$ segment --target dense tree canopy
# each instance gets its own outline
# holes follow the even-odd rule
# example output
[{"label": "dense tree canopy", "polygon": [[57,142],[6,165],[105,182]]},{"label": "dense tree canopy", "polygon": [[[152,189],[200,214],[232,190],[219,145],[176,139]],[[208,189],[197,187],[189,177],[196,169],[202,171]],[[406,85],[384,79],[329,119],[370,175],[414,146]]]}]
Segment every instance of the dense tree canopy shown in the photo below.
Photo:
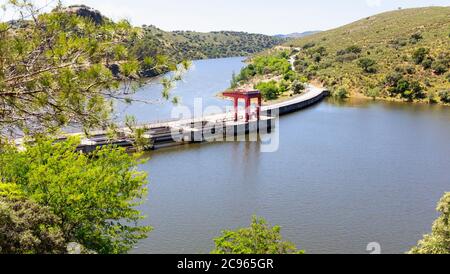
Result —
[{"label": "dense tree canopy", "polygon": [[265,220],[261,218],[253,217],[251,225],[249,228],[243,228],[236,231],[224,231],[221,237],[215,239],[215,249],[211,252],[214,254],[301,254],[305,252],[297,250],[293,244],[282,240],[281,229],[279,226],[270,227]]},{"label": "dense tree canopy", "polygon": [[58,225],[60,221],[57,216],[52,213],[49,208],[41,206],[24,198],[12,198],[3,197],[0,193],[0,254],[51,254],[64,253],[66,250],[66,242],[63,236],[61,229]]},{"label": "dense tree canopy", "polygon": [[419,241],[418,245],[409,252],[412,254],[450,254],[450,193],[446,193],[439,203],[437,209],[437,211],[441,214],[439,218],[435,221],[433,225],[431,234],[425,235],[423,240]]},{"label": "dense tree canopy", "polygon": [[[97,150],[89,155],[83,154],[76,151],[78,140],[73,139],[55,144],[52,140],[39,140],[33,144],[28,144],[23,151],[19,151],[13,146],[4,146],[0,155],[0,178],[4,185],[0,188],[0,192],[11,197],[20,193],[41,206],[49,209],[58,219],[52,219],[52,224],[58,225],[66,242],[77,242],[89,249],[101,253],[124,253],[134,245],[138,239],[145,238],[150,228],[137,225],[142,216],[139,211],[135,209],[146,193],[146,174],[135,170],[139,162],[136,156],[129,155],[122,149],[108,146]],[[45,219],[39,219],[45,223]]]}]

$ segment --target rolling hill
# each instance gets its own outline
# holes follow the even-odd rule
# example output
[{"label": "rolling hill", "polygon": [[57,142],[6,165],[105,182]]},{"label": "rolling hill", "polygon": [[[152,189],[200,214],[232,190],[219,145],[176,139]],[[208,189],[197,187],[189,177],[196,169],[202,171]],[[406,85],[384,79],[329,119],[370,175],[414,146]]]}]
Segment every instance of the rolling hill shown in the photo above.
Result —
[{"label": "rolling hill", "polygon": [[291,56],[295,57],[295,68],[297,73],[309,79],[319,80],[327,87],[333,91],[345,95],[357,96],[362,95],[371,97],[412,101],[421,101],[450,103],[450,7],[429,7],[412,9],[398,10],[371,16],[345,26],[287,42],[285,48],[291,47]]},{"label": "rolling hill", "polygon": [[198,59],[246,56],[257,53],[264,50],[286,42],[286,39],[259,34],[252,34],[243,32],[223,31],[211,32],[205,33],[189,31],[182,31],[166,32],[154,26],[143,26],[143,36],[141,40],[136,43],[132,50],[139,56],[153,56],[157,54],[161,54],[169,56],[178,61],[184,59],[196,60]]}]

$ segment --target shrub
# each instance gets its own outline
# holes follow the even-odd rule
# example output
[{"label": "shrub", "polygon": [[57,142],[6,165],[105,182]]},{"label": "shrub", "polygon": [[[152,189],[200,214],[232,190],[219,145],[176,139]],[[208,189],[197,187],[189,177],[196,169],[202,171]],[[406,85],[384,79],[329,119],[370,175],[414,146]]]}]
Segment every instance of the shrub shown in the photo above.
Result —
[{"label": "shrub", "polygon": [[450,81],[450,73],[448,74],[447,74],[446,78],[449,83]]},{"label": "shrub", "polygon": [[422,62],[422,67],[425,69],[430,69],[432,67],[433,63],[434,60],[430,57],[426,57]]},{"label": "shrub", "polygon": [[448,70],[447,64],[441,61],[435,61],[432,65],[431,69],[432,68],[435,74],[440,75],[441,75],[447,72]]},{"label": "shrub", "polygon": [[295,94],[300,94],[305,90],[305,86],[304,85],[301,81],[297,80],[295,80],[292,84],[292,90],[294,93]]},{"label": "shrub", "polygon": [[411,75],[414,74],[415,74],[416,70],[413,66],[410,66],[406,67],[406,72]]},{"label": "shrub", "polygon": [[255,88],[256,89],[260,91],[262,95],[265,100],[273,100],[278,98],[280,94],[280,90],[278,85],[275,81],[272,81],[268,82],[262,82],[256,85]]},{"label": "shrub", "polygon": [[304,50],[315,47],[316,44],[314,42],[310,42],[302,46],[303,51]]},{"label": "shrub", "polygon": [[450,103],[450,90],[445,90],[440,92],[439,93],[439,97],[442,102],[448,104]]},{"label": "shrub", "polygon": [[60,254],[66,252],[66,241],[59,226],[60,220],[51,212],[49,208],[43,207],[24,198],[16,199],[11,199],[0,196],[0,254]]},{"label": "shrub", "polygon": [[403,77],[401,73],[395,72],[396,73],[391,73],[387,75],[384,82],[386,86],[390,87],[394,87],[398,85],[397,84]]},{"label": "shrub", "polygon": [[419,43],[418,42],[423,39],[423,37],[421,33],[416,33],[412,35],[411,34],[410,41],[413,44]]},{"label": "shrub", "polygon": [[348,93],[347,89],[346,89],[342,87],[337,89],[332,92],[332,97],[336,99],[345,99],[349,97],[349,93]]},{"label": "shrub", "polygon": [[402,97],[408,100],[418,99],[422,99],[425,98],[425,93],[424,93],[422,85],[420,83],[416,81],[409,83],[406,80],[405,83],[406,89],[402,91]]},{"label": "shrub", "polygon": [[358,66],[362,68],[364,72],[369,73],[375,73],[376,71],[375,64],[376,66],[376,61],[372,59],[368,58],[362,58],[358,60]]},{"label": "shrub", "polygon": [[378,87],[374,87],[376,88],[369,88],[366,93],[366,96],[370,97],[374,99],[375,99],[381,95],[381,89]]},{"label": "shrub", "polygon": [[414,61],[416,64],[420,64],[424,61],[427,56],[429,52],[429,49],[423,48],[423,47],[418,49],[413,53],[412,57]]}]

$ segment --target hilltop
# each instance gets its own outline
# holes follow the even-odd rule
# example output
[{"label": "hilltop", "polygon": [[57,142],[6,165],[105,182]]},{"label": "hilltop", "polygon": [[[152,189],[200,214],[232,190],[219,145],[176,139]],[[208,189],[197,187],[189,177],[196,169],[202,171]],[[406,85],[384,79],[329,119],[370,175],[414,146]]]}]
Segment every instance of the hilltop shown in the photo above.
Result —
[{"label": "hilltop", "polygon": [[342,27],[292,41],[285,45],[302,49],[296,58],[296,67],[297,71],[311,78],[319,79],[323,84],[332,89],[345,89],[353,95],[362,94],[372,97],[386,97],[410,100],[423,100],[436,101],[439,92],[450,89],[450,76],[448,72],[450,64],[450,7],[430,7],[394,11],[372,16]]},{"label": "hilltop", "polygon": [[[318,33],[298,39],[290,40],[283,45],[255,56],[252,66],[264,63],[261,59],[272,60],[269,64],[275,59],[282,62],[279,58],[292,61],[291,70],[295,69],[296,77],[293,76],[293,71],[283,70],[284,79],[299,79],[313,81],[318,81],[331,90],[336,97],[361,96],[393,100],[420,101],[435,103],[450,103],[450,7],[429,7],[412,9],[398,10],[371,16],[350,24],[331,30]],[[247,68],[236,77],[235,85],[241,84],[254,74],[260,78],[265,74],[273,74],[274,70],[270,68],[264,73],[253,72]],[[280,50],[285,52],[280,56]],[[281,83],[284,87],[287,83]]]},{"label": "hilltop", "polygon": [[296,39],[301,38],[315,34],[320,32],[322,31],[308,31],[299,33],[298,32],[287,34],[280,34],[274,36],[278,38],[292,39]]},{"label": "hilltop", "polygon": [[[135,28],[140,31],[140,35],[138,39],[131,40],[129,47],[132,53],[136,55],[140,60],[150,57],[154,58],[159,55],[167,56],[173,62],[179,62],[186,59],[189,60],[243,56],[251,55],[265,50],[281,44],[288,40],[284,38],[252,33],[228,31],[218,31],[205,33],[190,31],[164,31],[152,25]],[[99,11],[84,5],[73,5],[62,9],[66,12],[88,18],[97,24],[112,21],[106,17]],[[149,72],[147,76],[153,76],[154,72]]]},{"label": "hilltop", "polygon": [[143,26],[143,38],[133,47],[138,56],[161,54],[169,56],[177,60],[188,59],[193,60],[211,58],[218,58],[240,56],[247,56],[273,47],[287,41],[283,38],[279,38],[261,34],[254,34],[242,32],[226,31],[219,31],[206,33],[190,31],[176,31],[170,32],[164,31],[154,26]]}]

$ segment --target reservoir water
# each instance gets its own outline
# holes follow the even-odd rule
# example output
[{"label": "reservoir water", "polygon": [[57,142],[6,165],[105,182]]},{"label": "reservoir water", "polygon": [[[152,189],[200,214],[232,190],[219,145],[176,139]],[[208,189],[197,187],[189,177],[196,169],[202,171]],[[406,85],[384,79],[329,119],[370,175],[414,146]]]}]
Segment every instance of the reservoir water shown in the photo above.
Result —
[{"label": "reservoir water", "polygon": [[[279,149],[273,153],[262,153],[258,142],[212,143],[160,150],[147,154],[151,159],[139,168],[149,173],[149,196],[140,208],[147,217],[143,223],[154,227],[148,238],[140,242],[132,252],[137,253],[209,253],[213,246],[213,238],[220,235],[221,230],[248,226],[252,215],[264,217],[269,223],[281,225],[284,238],[310,253],[367,253],[366,248],[370,242],[380,243],[383,253],[405,253],[426,233],[430,231],[433,220],[437,217],[436,204],[446,191],[450,191],[450,107],[364,101],[352,101],[336,103],[327,100],[311,108],[281,118],[277,132],[280,138]],[[227,87],[232,73],[243,67],[242,58],[195,61],[195,68],[187,74],[174,92],[183,98],[183,103],[190,106],[194,97],[201,96],[210,104],[223,105],[230,104],[215,97],[216,93]],[[137,104],[127,108],[126,112],[136,115],[140,121],[167,119],[173,105],[169,103],[157,106]],[[158,86],[141,89],[137,96],[148,97],[159,96]]]}]

